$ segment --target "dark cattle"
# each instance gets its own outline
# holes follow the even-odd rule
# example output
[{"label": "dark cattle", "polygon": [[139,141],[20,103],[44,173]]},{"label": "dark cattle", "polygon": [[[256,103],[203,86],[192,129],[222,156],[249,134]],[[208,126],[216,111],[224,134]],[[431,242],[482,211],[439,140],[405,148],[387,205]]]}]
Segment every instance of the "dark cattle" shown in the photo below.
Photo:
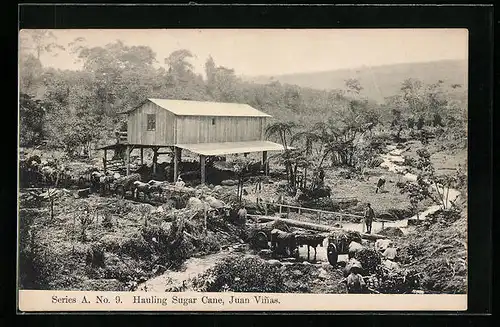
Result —
[{"label": "dark cattle", "polygon": [[124,176],[117,179],[114,184],[114,188],[113,188],[115,192],[116,193],[121,196],[124,197],[127,191],[133,191],[134,189],[134,182],[142,180],[140,174],[136,173],[135,173],[128,176]]},{"label": "dark cattle", "polygon": [[109,192],[111,191],[111,186],[115,180],[114,176],[110,174],[106,175],[100,176],[99,181],[99,187],[101,194],[101,195],[105,195]]},{"label": "dark cattle", "polygon": [[310,248],[312,247],[314,250],[314,261],[316,261],[317,251],[317,245],[322,246],[325,236],[318,234],[296,234],[295,238],[297,246],[307,245],[308,249],[308,261],[310,258]]},{"label": "dark cattle", "polygon": [[284,232],[274,228],[271,232],[271,247],[274,252],[278,255],[293,256],[297,256],[297,244],[295,239],[296,235],[292,233]]},{"label": "dark cattle", "polygon": [[379,190],[383,190],[384,187],[386,182],[385,177],[381,177],[381,179],[380,177],[377,183],[376,192],[374,193],[378,193]]}]

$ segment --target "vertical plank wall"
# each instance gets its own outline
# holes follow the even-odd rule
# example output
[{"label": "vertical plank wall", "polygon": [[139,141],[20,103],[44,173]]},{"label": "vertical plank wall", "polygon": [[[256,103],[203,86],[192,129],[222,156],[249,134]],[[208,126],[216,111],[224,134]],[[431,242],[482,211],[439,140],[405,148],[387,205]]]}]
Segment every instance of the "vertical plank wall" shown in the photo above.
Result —
[{"label": "vertical plank wall", "polygon": [[[197,143],[232,142],[253,141],[264,140],[263,130],[265,122],[265,118],[261,117],[221,117],[199,116],[177,116],[177,143],[186,144]],[[215,124],[211,123],[214,118]]]},{"label": "vertical plank wall", "polygon": [[[159,145],[170,145],[174,144],[175,115],[149,101],[140,106],[141,107],[129,114],[128,121],[128,142],[132,144]],[[147,131],[147,114],[156,114],[156,131]]]}]

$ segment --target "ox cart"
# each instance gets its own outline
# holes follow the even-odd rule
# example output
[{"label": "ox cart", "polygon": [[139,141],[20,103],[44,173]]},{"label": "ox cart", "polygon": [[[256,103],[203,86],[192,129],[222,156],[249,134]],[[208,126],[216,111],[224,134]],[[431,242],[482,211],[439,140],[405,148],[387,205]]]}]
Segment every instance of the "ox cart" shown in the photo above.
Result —
[{"label": "ox cart", "polygon": [[351,231],[346,231],[344,232],[334,232],[330,233],[328,237],[327,254],[327,258],[329,262],[332,266],[336,266],[338,261],[338,255],[345,255],[349,253],[349,246],[351,242],[362,243],[362,239],[361,235],[357,232]]}]

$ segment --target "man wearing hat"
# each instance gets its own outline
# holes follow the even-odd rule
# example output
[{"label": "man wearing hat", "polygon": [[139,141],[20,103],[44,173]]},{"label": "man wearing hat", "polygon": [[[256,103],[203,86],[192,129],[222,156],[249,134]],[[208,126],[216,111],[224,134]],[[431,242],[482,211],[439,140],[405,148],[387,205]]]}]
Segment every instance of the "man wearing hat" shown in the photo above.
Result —
[{"label": "man wearing hat", "polygon": [[367,230],[367,234],[371,234],[372,224],[375,217],[374,211],[372,208],[370,203],[367,203],[367,205],[366,209],[364,213],[364,219],[366,226]]},{"label": "man wearing hat", "polygon": [[355,262],[350,269],[350,273],[348,277],[347,278],[347,285],[348,293],[356,294],[360,294],[365,292],[366,287],[366,283],[364,282],[363,278],[360,273],[361,271],[361,265],[356,263]]}]

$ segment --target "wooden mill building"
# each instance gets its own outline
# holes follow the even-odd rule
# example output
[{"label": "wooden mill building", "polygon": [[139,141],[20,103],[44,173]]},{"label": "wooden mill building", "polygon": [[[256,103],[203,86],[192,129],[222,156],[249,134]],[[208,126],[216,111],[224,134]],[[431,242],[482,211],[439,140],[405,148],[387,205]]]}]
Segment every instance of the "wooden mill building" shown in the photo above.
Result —
[{"label": "wooden mill building", "polygon": [[127,115],[127,129],[126,138],[115,145],[104,147],[105,155],[104,163],[106,159],[106,150],[124,146],[128,174],[130,170],[130,152],[135,149],[141,149],[141,164],[143,160],[143,148],[149,148],[153,150],[153,170],[156,165],[155,159],[161,148],[167,148],[173,157],[173,180],[177,179],[182,150],[186,150],[199,155],[201,171],[201,182],[205,183],[206,171],[205,164],[207,156],[222,156],[230,154],[262,152],[262,161],[267,162],[267,151],[280,151],[284,149],[282,145],[265,140],[265,129],[267,120],[271,116],[246,104],[232,103],[224,103],[150,98],[137,107],[123,113]]}]

